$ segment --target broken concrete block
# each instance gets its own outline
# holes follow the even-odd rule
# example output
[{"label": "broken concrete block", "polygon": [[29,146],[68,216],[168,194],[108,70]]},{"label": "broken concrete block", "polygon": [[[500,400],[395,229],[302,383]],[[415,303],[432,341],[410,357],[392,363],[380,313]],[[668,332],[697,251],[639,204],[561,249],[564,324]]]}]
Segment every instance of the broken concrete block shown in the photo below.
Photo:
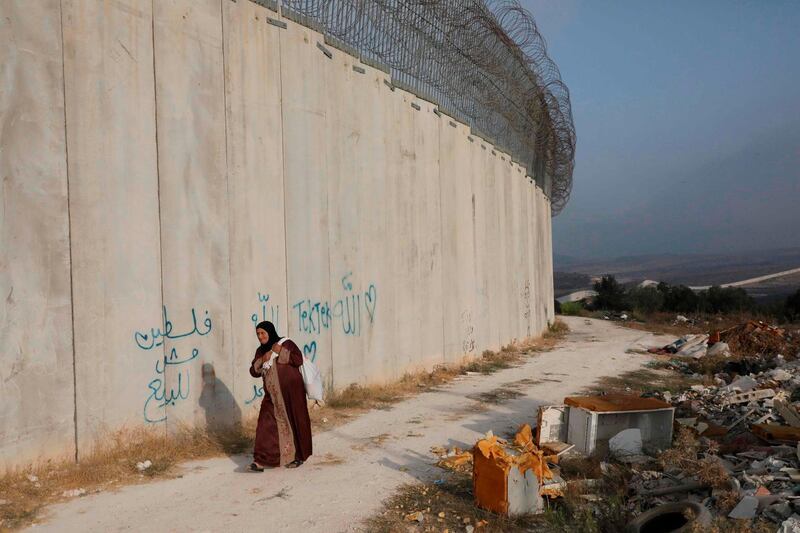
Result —
[{"label": "broken concrete block", "polygon": [[777,532],[778,533],[800,533],[800,515],[794,514],[783,522]]},{"label": "broken concrete block", "polygon": [[778,400],[774,400],[774,407],[778,412],[781,417],[783,417],[787,424],[796,428],[800,427],[800,415],[794,405],[787,403],[789,402]]},{"label": "broken concrete block", "polygon": [[748,392],[754,389],[758,386],[758,382],[753,378],[749,376],[743,376],[734,381],[730,384],[721,390],[728,392],[733,392],[737,391],[742,392]]},{"label": "broken concrete block", "polygon": [[723,403],[724,406],[746,403],[762,400],[773,397],[775,395],[775,391],[771,389],[762,389],[753,391],[736,394],[726,399]]},{"label": "broken concrete block", "polygon": [[609,450],[612,455],[616,457],[637,456],[642,454],[642,437],[641,430],[637,428],[632,428],[621,431],[609,440]]},{"label": "broken concrete block", "polygon": [[757,498],[753,496],[744,496],[734,509],[729,513],[728,517],[736,519],[751,519],[755,517],[759,502]]},{"label": "broken concrete block", "polygon": [[781,522],[792,516],[793,512],[792,506],[787,502],[780,502],[768,506],[764,511],[765,515],[776,522]]},{"label": "broken concrete block", "polygon": [[792,379],[793,375],[789,372],[785,370],[780,368],[776,368],[769,372],[769,376],[773,379],[777,381],[782,382]]}]

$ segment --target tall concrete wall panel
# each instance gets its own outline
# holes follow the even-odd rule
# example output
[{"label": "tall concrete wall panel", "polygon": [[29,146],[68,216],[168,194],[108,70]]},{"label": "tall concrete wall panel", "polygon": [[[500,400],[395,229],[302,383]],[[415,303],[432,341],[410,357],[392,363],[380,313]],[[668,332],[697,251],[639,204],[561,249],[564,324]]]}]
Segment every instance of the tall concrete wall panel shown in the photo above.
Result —
[{"label": "tall concrete wall panel", "polygon": [[546,298],[547,314],[547,319],[548,323],[552,323],[555,319],[555,298],[554,293],[553,262],[552,229],[552,217],[551,204],[549,198],[545,196],[544,200],[545,206],[545,213],[543,221],[544,231],[546,242],[544,253],[547,259],[545,267],[545,286],[547,290]]},{"label": "tall concrete wall panel", "polygon": [[360,63],[350,56],[332,48],[326,48],[331,58],[320,52],[317,61],[331,64],[326,70],[326,106],[327,138],[342,141],[327,144],[328,208],[329,222],[331,339],[335,370],[334,386],[366,382],[371,377],[376,380],[388,378],[391,371],[373,354],[380,353],[388,357],[392,353],[394,329],[391,325],[391,292],[384,289],[392,284],[391,273],[389,215],[385,205],[388,198],[385,159],[385,133],[387,111],[383,73]]},{"label": "tall concrete wall panel", "polygon": [[476,293],[474,239],[472,233],[472,185],[471,181],[469,128],[443,115],[440,121],[440,162],[442,235],[443,279],[443,301],[444,347],[446,361],[453,361],[464,355],[474,354],[477,349],[474,336],[474,318],[476,314]]},{"label": "tall concrete wall panel", "polygon": [[[204,423],[212,421],[214,411],[233,411],[234,397],[222,387],[203,386],[213,377],[227,387],[232,387],[233,373],[231,330],[227,164],[221,4],[219,0],[167,0],[154,3],[154,38],[162,260],[163,321],[154,325],[160,327],[165,353],[162,364],[154,372],[149,406],[165,406],[167,425],[171,428],[183,423]],[[148,420],[158,420],[158,413],[144,413]]]},{"label": "tall concrete wall panel", "polygon": [[0,465],[30,459],[44,453],[55,455],[74,452],[74,400],[68,197],[63,90],[62,46],[59,2],[55,0],[35,2],[11,0],[0,4]]},{"label": "tall concrete wall panel", "polygon": [[[411,277],[405,286],[400,286],[400,291],[409,291],[413,304],[410,329],[399,330],[401,335],[407,331],[418,331],[418,346],[425,346],[424,351],[417,348],[414,368],[430,368],[445,361],[446,353],[444,343],[447,337],[443,336],[444,319],[440,302],[444,301],[442,278],[443,271],[442,248],[441,170],[440,153],[439,149],[441,120],[434,112],[435,106],[428,102],[412,97],[404,107],[405,112],[414,115],[414,157],[415,169],[407,196],[412,202],[412,217],[407,228],[398,228],[397,238],[409,241],[412,253],[408,264]],[[466,172],[460,179],[469,180]],[[402,263],[399,268],[404,269]]]},{"label": "tall concrete wall panel", "polygon": [[526,202],[528,207],[530,223],[528,227],[527,250],[528,257],[526,267],[526,272],[530,281],[530,323],[532,332],[539,332],[538,313],[538,306],[539,290],[537,273],[535,268],[536,252],[536,226],[538,214],[535,204],[535,182],[531,179],[528,186],[525,189]]},{"label": "tall concrete wall panel", "polygon": [[524,202],[524,188],[526,184],[522,168],[514,162],[511,172],[512,193],[514,197],[513,213],[514,237],[513,253],[514,261],[514,276],[515,280],[514,291],[514,296],[516,311],[516,329],[515,334],[518,339],[523,339],[527,337],[527,321],[525,305],[526,300],[525,289],[525,270],[527,265],[524,256],[526,250],[525,233],[525,221],[523,209]]},{"label": "tall concrete wall panel", "polygon": [[[416,225],[422,222],[416,218],[416,202],[422,193],[416,190],[416,185],[421,181],[419,177],[416,130],[421,119],[411,106],[416,100],[413,95],[401,90],[388,91],[384,94],[390,109],[387,122],[395,126],[385,134],[386,175],[387,181],[389,224],[392,233],[387,236],[391,243],[391,272],[394,280],[391,292],[393,313],[392,326],[396,333],[395,337],[393,375],[398,378],[405,370],[417,367],[421,355],[419,349],[420,341],[416,338],[420,331],[419,315],[421,287],[415,283],[416,267],[420,256],[411,236],[416,234]],[[439,313],[439,338],[434,341],[433,353],[437,354],[441,363],[442,348],[441,312]],[[434,184],[438,189],[439,181],[437,173]]]},{"label": "tall concrete wall panel", "polygon": [[[384,366],[384,361],[395,356],[396,339],[401,333],[394,327],[395,313],[393,286],[397,283],[393,273],[391,236],[399,231],[391,217],[389,209],[391,185],[389,175],[391,169],[386,166],[386,153],[393,125],[389,118],[393,109],[388,95],[390,91],[383,81],[389,77],[380,71],[361,64],[364,74],[353,71],[352,62],[348,60],[347,65],[353,81],[352,105],[361,106],[354,114],[359,124],[358,148],[351,154],[355,159],[354,190],[352,195],[357,211],[353,211],[353,203],[343,198],[344,204],[336,207],[340,210],[346,204],[357,218],[361,243],[359,261],[338,272],[331,269],[331,283],[336,285],[336,302],[342,309],[342,324],[337,333],[342,336],[361,337],[360,351],[348,354],[358,370],[357,379],[349,378],[337,379],[336,386],[345,386],[353,382],[365,383],[372,379],[381,381],[396,375],[391,364]],[[335,358],[340,354],[334,349]]]},{"label": "tall concrete wall panel", "polygon": [[164,417],[164,408],[147,404],[151,383],[157,374],[156,365],[163,363],[164,347],[152,338],[151,326],[159,324],[162,311],[159,212],[151,6],[130,0],[121,2],[97,2],[93,0],[66,0],[62,2],[63,16],[67,142],[69,158],[75,362],[78,448],[82,454],[90,451],[88,444],[110,428],[142,423],[146,404],[154,418]]},{"label": "tall concrete wall panel", "polygon": [[290,22],[280,35],[285,209],[288,301],[289,311],[287,332],[309,356],[313,358],[331,387],[335,378],[331,338],[332,316],[331,301],[329,240],[327,143],[331,142],[326,125],[328,71],[332,66],[318,46],[324,39],[320,34]]},{"label": "tall concrete wall panel", "polygon": [[387,380],[494,349],[542,330],[553,316],[550,204],[509,156],[433,105],[393,84],[390,76],[331,45],[319,34],[248,0],[48,0],[25,2],[8,0],[0,4],[0,314],[0,465],[64,453],[86,455],[104,431],[143,425],[164,432],[183,425],[224,426],[254,414],[265,392],[246,370],[257,344],[254,324],[269,319],[321,368],[328,389]]},{"label": "tall concrete wall panel", "polygon": [[493,145],[487,145],[487,153],[483,159],[482,176],[484,202],[485,225],[482,231],[485,235],[483,252],[486,268],[488,303],[488,340],[485,349],[494,350],[500,349],[503,340],[501,336],[501,328],[503,304],[503,295],[501,290],[503,258],[500,245],[500,224],[501,212],[499,190],[502,182],[498,175],[496,166],[499,157]]},{"label": "tall concrete wall panel", "polygon": [[495,288],[499,303],[496,314],[498,320],[499,334],[501,346],[509,343],[513,338],[510,319],[512,302],[510,301],[509,260],[508,248],[510,239],[508,226],[509,192],[507,174],[507,163],[506,156],[497,149],[494,165],[496,203],[497,231],[496,240],[495,259],[498,265],[497,272],[497,284]]},{"label": "tall concrete wall panel", "polygon": [[476,137],[470,145],[469,174],[471,182],[472,195],[471,202],[471,214],[472,236],[474,241],[473,250],[474,256],[473,263],[475,275],[475,297],[474,338],[476,349],[486,349],[494,344],[491,340],[490,325],[492,318],[490,307],[490,272],[492,261],[491,253],[492,244],[488,237],[486,230],[489,217],[493,216],[488,209],[487,200],[488,180],[485,171],[486,160],[490,157],[490,149],[485,140]]},{"label": "tall concrete wall panel", "polygon": [[286,334],[289,314],[286,287],[286,261],[280,59],[280,28],[267,23],[265,10],[253,3],[223,1],[223,20],[228,188],[229,204],[232,351],[234,374],[233,385],[221,383],[207,375],[205,387],[227,387],[235,392],[236,399],[242,409],[258,409],[263,392],[262,383],[249,375],[248,366],[258,344],[254,325],[266,320],[273,322],[279,332]]}]

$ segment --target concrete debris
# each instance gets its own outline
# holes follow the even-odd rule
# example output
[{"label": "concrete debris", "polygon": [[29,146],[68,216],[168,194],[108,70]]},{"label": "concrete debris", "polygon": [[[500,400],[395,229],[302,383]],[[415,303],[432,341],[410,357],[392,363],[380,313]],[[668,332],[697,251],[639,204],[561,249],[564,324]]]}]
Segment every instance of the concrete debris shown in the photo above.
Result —
[{"label": "concrete debris", "polygon": [[152,462],[150,460],[146,460],[143,462],[137,462],[136,467],[139,472],[143,472],[145,471],[152,466]]},{"label": "concrete debris", "polygon": [[800,515],[794,514],[783,522],[777,532],[778,533],[800,533]]},{"label": "concrete debris", "polygon": [[748,392],[753,390],[758,386],[758,382],[753,378],[749,376],[743,376],[735,380],[729,385],[722,388],[722,390],[732,392]]},{"label": "concrete debris", "polygon": [[[661,359],[654,367],[670,368],[703,382],[680,390],[646,395],[659,398],[674,407],[679,436],[673,443],[674,448],[659,457],[658,465],[664,469],[659,479],[634,466],[633,477],[628,481],[632,495],[627,507],[635,513],[647,513],[683,499],[700,503],[715,514],[743,520],[757,519],[770,521],[783,531],[800,531],[800,369],[799,336],[762,323],[748,322],[736,327],[703,335],[686,335],[663,347],[648,349],[650,353],[673,356],[667,361]],[[605,476],[612,475],[612,467],[603,471]],[[693,355],[703,354],[703,347],[706,353],[694,361]],[[738,503],[731,509],[733,497]]]},{"label": "concrete debris", "polygon": [[757,498],[753,496],[744,496],[734,509],[729,513],[728,517],[736,519],[750,519],[755,518],[759,503]]},{"label": "concrete debris", "polygon": [[642,444],[642,437],[641,430],[637,428],[622,430],[609,440],[609,450],[612,455],[617,458],[639,455],[643,455]]},{"label": "concrete debris", "polygon": [[726,357],[730,357],[731,354],[730,349],[728,344],[724,342],[718,342],[709,347],[706,355],[714,357],[719,356]]}]

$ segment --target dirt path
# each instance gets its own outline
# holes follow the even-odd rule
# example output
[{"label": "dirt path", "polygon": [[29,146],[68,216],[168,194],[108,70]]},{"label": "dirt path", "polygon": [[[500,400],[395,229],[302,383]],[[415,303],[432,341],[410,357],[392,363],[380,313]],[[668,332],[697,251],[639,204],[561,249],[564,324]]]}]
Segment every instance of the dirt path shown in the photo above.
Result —
[{"label": "dirt path", "polygon": [[[565,395],[578,392],[603,376],[616,375],[638,368],[649,358],[624,352],[634,340],[653,336],[602,321],[567,316],[565,320],[572,330],[556,350],[533,357],[522,366],[487,375],[468,375],[435,391],[424,393],[385,410],[372,411],[349,423],[314,437],[315,454],[300,470],[276,469],[259,474],[247,472],[250,457],[239,456],[186,463],[182,477],[89,496],[52,507],[48,516],[33,528],[37,531],[226,531],[310,531],[329,532],[358,530],[361,520],[373,514],[399,485],[418,479],[432,479],[441,475],[429,450],[434,445],[469,447],[488,429],[502,435],[524,422],[533,423],[538,404],[561,401]],[[652,344],[665,344],[670,339],[662,338]]]}]

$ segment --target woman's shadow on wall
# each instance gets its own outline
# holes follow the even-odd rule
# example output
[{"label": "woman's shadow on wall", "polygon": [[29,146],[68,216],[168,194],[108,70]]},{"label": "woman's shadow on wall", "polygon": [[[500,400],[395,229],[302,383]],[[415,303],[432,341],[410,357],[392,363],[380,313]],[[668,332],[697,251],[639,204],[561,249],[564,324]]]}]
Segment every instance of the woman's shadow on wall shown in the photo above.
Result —
[{"label": "woman's shadow on wall", "polygon": [[244,454],[253,447],[252,439],[246,434],[242,425],[242,412],[229,388],[217,377],[212,363],[204,363],[202,367],[202,376],[203,386],[199,404],[205,413],[206,425],[206,430],[209,436],[237,466],[236,471],[247,472],[250,461],[249,457]]}]

